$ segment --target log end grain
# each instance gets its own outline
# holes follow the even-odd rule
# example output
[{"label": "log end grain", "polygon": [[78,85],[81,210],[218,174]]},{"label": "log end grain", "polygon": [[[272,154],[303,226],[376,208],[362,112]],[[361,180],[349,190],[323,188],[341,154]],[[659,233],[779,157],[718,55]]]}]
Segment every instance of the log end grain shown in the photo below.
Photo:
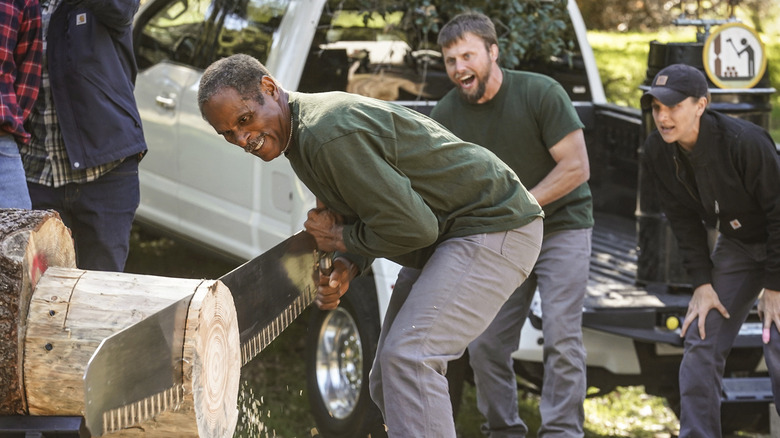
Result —
[{"label": "log end grain", "polygon": [[[236,311],[230,290],[220,281],[205,282],[196,292],[190,307],[190,316],[197,310],[197,327],[191,325],[192,319],[188,321],[188,335],[185,339],[185,353],[189,344],[193,348],[191,377],[199,436],[204,437],[232,437],[237,423],[238,415],[238,398],[241,364],[239,332]],[[190,337],[193,342],[189,343]]]}]

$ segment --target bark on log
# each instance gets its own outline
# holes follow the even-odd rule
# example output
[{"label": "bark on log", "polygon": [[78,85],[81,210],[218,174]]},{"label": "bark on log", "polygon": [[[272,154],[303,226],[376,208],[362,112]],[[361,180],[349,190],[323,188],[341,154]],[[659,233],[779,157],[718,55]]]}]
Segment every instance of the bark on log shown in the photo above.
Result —
[{"label": "bark on log", "polygon": [[27,413],[22,374],[23,342],[25,335],[28,307],[33,288],[38,280],[49,266],[75,267],[75,253],[70,232],[61,221],[59,215],[53,211],[6,209],[0,209],[0,415],[18,415]]},{"label": "bark on log", "polygon": [[[30,415],[85,415],[85,389],[83,377],[88,362],[103,339],[150,316],[188,295],[192,295],[184,333],[176,334],[183,336],[183,389],[179,404],[173,408],[150,418],[144,418],[142,406],[134,404],[118,414],[123,416],[121,423],[134,423],[126,418],[138,418],[141,422],[105,436],[177,436],[232,437],[238,417],[237,404],[241,362],[239,335],[235,309],[231,293],[221,282],[214,280],[194,280],[60,268],[50,268],[39,281],[32,295],[24,353],[24,377]],[[91,431],[97,437],[103,431]]]}]

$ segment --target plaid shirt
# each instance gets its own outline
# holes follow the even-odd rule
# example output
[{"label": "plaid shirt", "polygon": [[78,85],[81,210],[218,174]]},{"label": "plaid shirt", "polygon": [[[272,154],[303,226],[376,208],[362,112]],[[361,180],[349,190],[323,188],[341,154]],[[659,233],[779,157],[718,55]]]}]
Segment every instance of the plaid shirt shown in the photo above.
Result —
[{"label": "plaid shirt", "polygon": [[29,114],[38,95],[41,78],[42,49],[40,8],[37,0],[5,0],[0,3],[0,130],[14,135],[21,142],[27,142],[31,136],[25,130],[23,124]]},{"label": "plaid shirt", "polygon": [[60,187],[70,183],[84,183],[96,180],[120,164],[122,159],[87,169],[75,169],[71,166],[59,123],[50,84],[47,64],[46,47],[46,37],[51,16],[62,0],[45,0],[41,3],[42,9],[43,48],[44,55],[43,59],[42,82],[39,97],[34,106],[26,125],[32,135],[31,141],[26,145],[20,146],[21,155],[28,181],[51,187]]}]

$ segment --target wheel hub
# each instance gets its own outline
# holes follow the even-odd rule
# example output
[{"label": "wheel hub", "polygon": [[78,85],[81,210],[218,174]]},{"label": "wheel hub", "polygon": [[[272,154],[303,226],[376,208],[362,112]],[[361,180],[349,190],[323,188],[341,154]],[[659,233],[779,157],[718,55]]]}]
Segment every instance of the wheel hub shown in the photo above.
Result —
[{"label": "wheel hub", "polygon": [[343,419],[349,416],[356,407],[363,382],[363,368],[362,345],[356,323],[347,311],[337,307],[324,320],[317,345],[317,361],[316,372],[318,386],[322,400],[332,416],[337,419]]}]

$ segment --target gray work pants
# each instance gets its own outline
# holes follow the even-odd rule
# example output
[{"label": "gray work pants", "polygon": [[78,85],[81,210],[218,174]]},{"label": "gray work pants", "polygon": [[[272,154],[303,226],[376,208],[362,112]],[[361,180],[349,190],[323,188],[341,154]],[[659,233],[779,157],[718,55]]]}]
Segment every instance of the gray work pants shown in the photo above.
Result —
[{"label": "gray work pants", "polygon": [[487,421],[482,427],[483,433],[492,438],[524,438],[528,430],[518,413],[517,389],[511,354],[518,347],[521,329],[527,317],[532,296],[538,285],[542,305],[544,378],[540,406],[542,421],[537,437],[582,437],[584,418],[583,402],[586,394],[585,352],[582,340],[582,311],[587,284],[590,260],[592,230],[588,228],[550,233],[544,237],[541,252],[531,275],[504,305],[488,329],[469,346],[470,363],[474,371],[478,408]]},{"label": "gray work pants", "polygon": [[[711,256],[713,263],[712,284],[721,302],[729,312],[730,318],[726,319],[716,310],[711,310],[706,317],[706,339],[701,340],[696,321],[691,322],[685,337],[685,347],[679,375],[680,391],[680,438],[721,438],[721,405],[722,381],[726,359],[740,329],[762,288],[766,258],[766,243],[746,244],[720,235]],[[770,344],[764,344],[764,353],[771,379],[775,405],[780,408],[780,335],[777,327],[772,324]]]},{"label": "gray work pants", "polygon": [[371,396],[382,412],[390,437],[411,438],[456,438],[446,375],[447,363],[461,356],[470,342],[484,330],[513,291],[525,280],[537,259],[542,239],[542,220],[538,219],[525,226],[506,232],[483,234],[449,239],[441,243],[422,270],[403,268],[399,274],[385,317],[370,378]]}]

